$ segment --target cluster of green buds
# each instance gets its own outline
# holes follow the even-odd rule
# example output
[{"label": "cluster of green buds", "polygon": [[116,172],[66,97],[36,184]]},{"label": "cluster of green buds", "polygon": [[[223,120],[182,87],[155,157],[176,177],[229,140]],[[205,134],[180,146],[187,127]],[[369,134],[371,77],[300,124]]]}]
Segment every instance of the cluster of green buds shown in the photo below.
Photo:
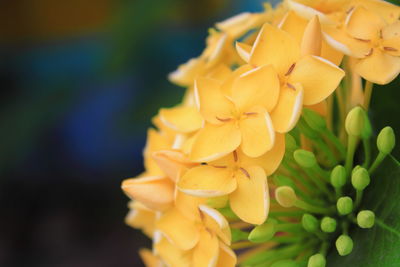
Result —
[{"label": "cluster of green buds", "polygon": [[[334,246],[341,257],[351,254],[354,245],[351,235],[351,229],[355,227],[366,229],[373,227],[375,223],[375,213],[362,205],[362,201],[365,189],[370,185],[373,173],[385,157],[393,150],[395,143],[395,136],[391,127],[383,128],[377,138],[377,148],[379,153],[371,165],[371,150],[370,145],[372,134],[371,126],[365,111],[359,106],[350,111],[346,119],[347,149],[339,138],[326,126],[325,121],[320,115],[313,111],[305,109],[298,125],[286,139],[286,154],[280,168],[272,178],[275,188],[268,220],[264,224],[254,227],[250,226],[232,230],[233,241],[242,244],[244,249],[263,243],[269,250],[250,250],[242,254],[244,266],[293,266],[325,267],[327,254]],[[303,137],[313,139],[312,146],[304,150],[297,145]],[[355,158],[355,151],[363,143],[363,162],[359,162],[359,157]]]}]

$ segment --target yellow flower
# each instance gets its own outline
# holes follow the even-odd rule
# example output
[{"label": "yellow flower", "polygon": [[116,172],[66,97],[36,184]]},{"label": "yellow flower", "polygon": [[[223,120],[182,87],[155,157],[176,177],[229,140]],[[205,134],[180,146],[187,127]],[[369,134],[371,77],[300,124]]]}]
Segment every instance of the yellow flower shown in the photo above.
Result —
[{"label": "yellow flower", "polygon": [[[156,223],[156,227],[162,234],[166,236],[170,243],[177,249],[181,251],[185,251],[185,255],[190,261],[190,266],[211,266],[216,264],[221,249],[227,249],[226,245],[230,245],[231,235],[229,225],[225,218],[216,210],[201,204],[206,200],[186,195],[178,192],[174,208],[164,213]],[[155,246],[158,253],[165,255],[166,248],[156,242]],[[236,259],[234,252],[229,253],[232,264],[224,266],[234,266]]]},{"label": "yellow flower", "polygon": [[256,66],[262,66],[271,64],[277,72],[280,82],[280,94],[278,103],[271,113],[274,129],[278,132],[284,133],[292,129],[297,121],[301,112],[303,105],[311,105],[319,103],[329,96],[336,88],[341,80],[344,76],[344,72],[331,62],[323,58],[313,55],[301,55],[301,50],[300,46],[296,40],[286,32],[268,24],[264,24],[253,46],[249,56],[249,64]]},{"label": "yellow flower", "polygon": [[249,158],[239,150],[232,153],[218,160],[209,162],[207,165],[202,165],[188,170],[178,182],[178,187],[182,192],[196,196],[203,197],[215,197],[229,194],[230,205],[232,209],[243,221],[254,224],[262,224],[267,218],[269,206],[269,199],[267,177],[275,171],[281,162],[285,150],[284,135],[277,135],[275,145],[272,150],[257,158]]},{"label": "yellow flower", "polygon": [[[339,38],[343,35],[331,35],[341,44],[336,48],[341,49],[349,55],[358,58],[354,66],[354,71],[367,80],[379,84],[387,84],[397,77],[400,71],[400,22],[398,21],[388,25],[381,17],[363,7],[356,7],[349,15],[346,21],[345,30],[347,35],[346,38]],[[357,42],[357,46],[353,45]]]},{"label": "yellow flower", "polygon": [[[275,133],[268,112],[276,105],[279,94],[279,81],[271,66],[265,66],[253,69],[247,65],[238,69],[233,73],[233,77],[239,76],[233,80],[229,79],[224,83],[208,78],[200,78],[196,80],[195,87],[195,92],[200,112],[206,121],[205,127],[201,129],[193,143],[190,158],[197,162],[210,161],[221,157],[235,150],[240,146],[242,150],[246,155],[254,157],[260,156],[272,148],[275,138]],[[231,89],[231,98],[223,93]]]}]

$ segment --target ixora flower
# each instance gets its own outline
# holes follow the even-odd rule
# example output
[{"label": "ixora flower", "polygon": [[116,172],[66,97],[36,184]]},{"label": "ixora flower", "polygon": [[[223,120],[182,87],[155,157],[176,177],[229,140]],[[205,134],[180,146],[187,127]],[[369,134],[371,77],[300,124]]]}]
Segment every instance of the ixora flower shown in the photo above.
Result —
[{"label": "ixora flower", "polygon": [[[217,24],[209,32],[204,53],[177,68],[169,77],[172,82],[185,88],[183,101],[174,107],[162,108],[153,119],[154,128],[149,129],[147,141],[143,154],[145,171],[137,177],[124,180],[121,187],[130,200],[125,223],[142,231],[154,241],[152,249],[141,249],[139,253],[146,266],[196,267],[265,266],[277,267],[372,266],[394,266],[400,247],[400,230],[397,222],[387,214],[400,215],[397,205],[384,209],[381,201],[394,198],[398,193],[395,189],[399,187],[398,162],[390,155],[395,146],[395,132],[388,126],[381,130],[376,141],[378,154],[374,157],[371,146],[374,130],[368,116],[368,111],[374,83],[387,84],[394,80],[400,72],[400,7],[378,0],[287,0],[273,8],[267,3],[264,11],[259,13],[242,13]],[[392,176],[384,175],[379,165],[392,163],[397,169]],[[371,239],[365,236],[372,235],[383,238]],[[397,187],[386,184],[395,182]]]}]

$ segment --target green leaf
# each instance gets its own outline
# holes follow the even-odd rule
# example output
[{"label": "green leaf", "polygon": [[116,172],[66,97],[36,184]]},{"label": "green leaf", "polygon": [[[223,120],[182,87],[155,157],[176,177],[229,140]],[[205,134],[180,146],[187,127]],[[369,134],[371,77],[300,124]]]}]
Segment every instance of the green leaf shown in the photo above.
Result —
[{"label": "green leaf", "polygon": [[377,219],[381,221],[385,225],[380,225],[376,223],[374,227],[370,229],[361,229],[354,225],[350,230],[350,235],[354,241],[354,248],[351,255],[340,257],[333,246],[327,260],[327,267],[343,266],[384,267],[396,267],[400,266],[400,172],[400,163],[390,155],[378,169],[371,179],[371,183],[365,193],[361,209],[368,209],[374,211]]}]

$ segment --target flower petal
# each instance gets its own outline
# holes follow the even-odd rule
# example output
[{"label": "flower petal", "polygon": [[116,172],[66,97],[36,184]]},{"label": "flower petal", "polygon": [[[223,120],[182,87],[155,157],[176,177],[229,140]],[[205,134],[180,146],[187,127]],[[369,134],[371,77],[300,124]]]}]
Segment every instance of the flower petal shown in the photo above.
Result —
[{"label": "flower petal", "polygon": [[273,147],[275,139],[275,133],[271,119],[269,114],[262,106],[258,106],[248,110],[245,114],[248,116],[241,120],[239,124],[242,138],[241,149],[243,153],[250,157],[256,157],[260,156],[271,149]]},{"label": "flower petal", "polygon": [[325,41],[331,46],[337,50],[349,56],[359,58],[363,58],[367,54],[368,54],[371,48],[371,43],[366,41],[358,40],[354,38],[349,35],[342,29],[338,29],[335,27],[324,27],[324,33]]},{"label": "flower petal", "polygon": [[280,98],[276,107],[271,113],[271,117],[275,131],[281,133],[285,133],[290,131],[294,127],[298,120],[300,116],[302,110],[303,100],[303,89],[301,84],[290,84],[291,88],[284,86],[281,90]]},{"label": "flower petal", "polygon": [[199,232],[196,226],[195,222],[188,219],[184,216],[176,209],[171,209],[162,215],[156,223],[156,228],[162,232],[168,239],[172,244],[176,245],[179,249],[186,250],[193,248],[198,243],[199,239]]},{"label": "flower petal", "polygon": [[190,266],[190,259],[191,261],[190,255],[176,246],[170,243],[166,238],[162,238],[161,240],[155,243],[154,247],[156,254],[160,256],[165,263],[169,266],[180,267],[185,267]]},{"label": "flower petal", "polygon": [[220,241],[219,252],[219,256],[218,258],[217,267],[235,267],[237,262],[237,258],[235,252],[226,245],[221,242]]},{"label": "flower petal", "polygon": [[288,81],[294,83],[299,83],[302,85],[304,92],[304,105],[312,105],[321,102],[331,94],[337,87],[345,74],[344,71],[332,63],[320,57],[314,56],[305,56],[297,62],[295,67]]},{"label": "flower petal", "polygon": [[252,107],[259,105],[264,107],[268,111],[272,110],[275,106],[278,100],[280,84],[278,76],[272,65],[265,65],[253,69],[240,75],[233,84],[232,91],[232,100],[240,111],[245,111]]},{"label": "flower petal", "polygon": [[139,201],[151,209],[158,210],[165,210],[172,206],[174,198],[174,189],[175,185],[169,178],[165,177],[157,176],[148,177],[129,179],[124,180],[121,187],[127,196],[131,198]]},{"label": "flower petal", "polygon": [[230,118],[234,106],[232,102],[222,94],[222,91],[220,90],[221,84],[219,81],[207,78],[198,78],[195,82],[195,96],[196,102],[202,115],[208,122],[216,124],[220,124],[222,122],[217,118]]},{"label": "flower petal", "polygon": [[130,226],[134,228],[141,229],[148,237],[152,238],[154,233],[155,228],[156,212],[153,212],[155,211],[149,209],[139,202],[135,201],[133,202],[136,207],[131,209],[128,213],[125,218],[125,223]]},{"label": "flower petal", "polygon": [[239,146],[241,142],[241,136],[240,131],[234,122],[228,122],[221,125],[206,124],[204,128],[200,130],[192,146],[190,157],[194,162],[206,162],[214,160],[224,156],[235,150]]},{"label": "flower petal", "polygon": [[218,259],[219,249],[219,245],[218,238],[213,234],[209,232],[204,229],[200,235],[200,239],[197,245],[193,251],[193,260],[191,266],[196,267],[212,267],[216,265]]},{"label": "flower petal", "polygon": [[140,249],[139,252],[139,254],[146,267],[162,267],[163,265],[163,264],[160,258],[159,258],[155,255],[148,249]]},{"label": "flower petal", "polygon": [[198,222],[201,220],[199,209],[198,206],[204,204],[207,200],[208,199],[193,196],[191,195],[186,194],[178,190],[176,191],[175,202],[175,208],[179,210],[181,214],[190,220]]},{"label": "flower petal", "polygon": [[382,46],[385,50],[385,52],[391,55],[396,56],[400,56],[400,21],[398,21],[394,23],[385,27],[382,31],[382,35],[383,39],[382,42]]},{"label": "flower petal", "polygon": [[274,27],[266,22],[261,29],[253,46],[251,53],[250,60],[250,64],[257,66],[260,66],[268,64],[272,64],[280,75],[284,75],[288,70],[293,63],[297,61],[300,55],[300,48],[296,40],[283,30]]},{"label": "flower petal", "polygon": [[178,67],[178,69],[171,73],[170,73],[168,77],[171,82],[184,87],[189,86],[191,86],[196,77],[204,71],[206,63],[203,59],[193,58],[188,61],[188,62],[183,64]]},{"label": "flower petal", "polygon": [[172,181],[176,182],[184,171],[188,168],[198,165],[190,161],[182,152],[175,150],[161,150],[159,151],[153,152],[152,156],[154,160],[155,160],[162,170]]},{"label": "flower petal", "polygon": [[147,139],[143,154],[144,158],[144,162],[145,168],[147,173],[151,175],[164,175],[163,173],[157,164],[152,157],[152,153],[159,150],[172,148],[171,147],[172,145],[168,139],[163,135],[159,132],[154,129],[150,128],[147,132]]},{"label": "flower petal", "polygon": [[318,16],[314,16],[308,23],[306,27],[305,28],[301,44],[301,54],[304,55],[311,55],[320,56],[321,52],[322,42],[322,35],[321,26],[319,21]]},{"label": "flower petal", "polygon": [[[315,7],[311,4],[315,1],[307,1],[309,5],[303,4],[299,1],[295,0],[288,0],[288,4],[290,9],[294,11],[300,16],[308,20],[312,18],[317,15],[322,23],[325,24],[332,24],[334,23],[327,15],[320,11],[314,8]],[[340,0],[343,1],[348,1],[346,0]]]},{"label": "flower petal", "polygon": [[232,209],[239,218],[248,223],[255,224],[262,224],[267,218],[269,210],[269,196],[267,179],[264,170],[258,166],[253,166],[246,169],[248,176],[239,170],[235,176],[238,182],[238,187],[230,196],[230,204]]},{"label": "flower petal", "polygon": [[386,1],[368,0],[357,0],[358,4],[359,3],[364,7],[374,12],[380,16],[388,23],[392,23],[399,19],[400,13],[400,7]]},{"label": "flower petal", "polygon": [[189,133],[197,130],[201,128],[203,124],[203,119],[199,112],[197,108],[193,106],[179,106],[172,108],[162,108],[160,111],[160,118],[163,123],[170,128],[178,132],[185,133]]},{"label": "flower petal", "polygon": [[367,56],[365,59],[359,59],[354,68],[357,73],[365,79],[374,83],[383,85],[389,83],[396,78],[400,71],[400,57],[395,57],[383,52],[378,49],[374,49],[371,55]]},{"label": "flower petal", "polygon": [[228,194],[236,189],[236,181],[233,177],[232,171],[225,166],[223,166],[224,168],[210,166],[208,165],[203,165],[191,169],[187,171],[183,177],[179,180],[178,185],[179,190],[183,192],[194,196],[205,197],[214,197]]},{"label": "flower petal", "polygon": [[386,25],[383,19],[375,13],[361,6],[358,6],[352,10],[348,17],[346,21],[346,29],[349,34],[354,37],[363,40],[367,40],[371,41],[379,37],[379,33],[381,29]]},{"label": "flower petal", "polygon": [[274,145],[271,150],[267,152],[259,157],[253,158],[248,157],[239,151],[238,153],[238,157],[240,161],[240,166],[244,167],[245,169],[251,166],[259,166],[263,168],[267,176],[272,175],[279,166],[285,153],[285,139],[284,134],[276,134]]},{"label": "flower petal", "polygon": [[231,233],[228,221],[225,218],[225,217],[216,210],[205,205],[200,205],[199,207],[200,211],[202,214],[203,222],[206,228],[216,234],[225,244],[230,245],[231,241]]},{"label": "flower petal", "polygon": [[250,55],[252,47],[249,45],[244,43],[238,42],[236,42],[236,45],[235,45],[237,53],[238,53],[241,59],[243,59],[244,62],[248,63],[250,58]]}]

